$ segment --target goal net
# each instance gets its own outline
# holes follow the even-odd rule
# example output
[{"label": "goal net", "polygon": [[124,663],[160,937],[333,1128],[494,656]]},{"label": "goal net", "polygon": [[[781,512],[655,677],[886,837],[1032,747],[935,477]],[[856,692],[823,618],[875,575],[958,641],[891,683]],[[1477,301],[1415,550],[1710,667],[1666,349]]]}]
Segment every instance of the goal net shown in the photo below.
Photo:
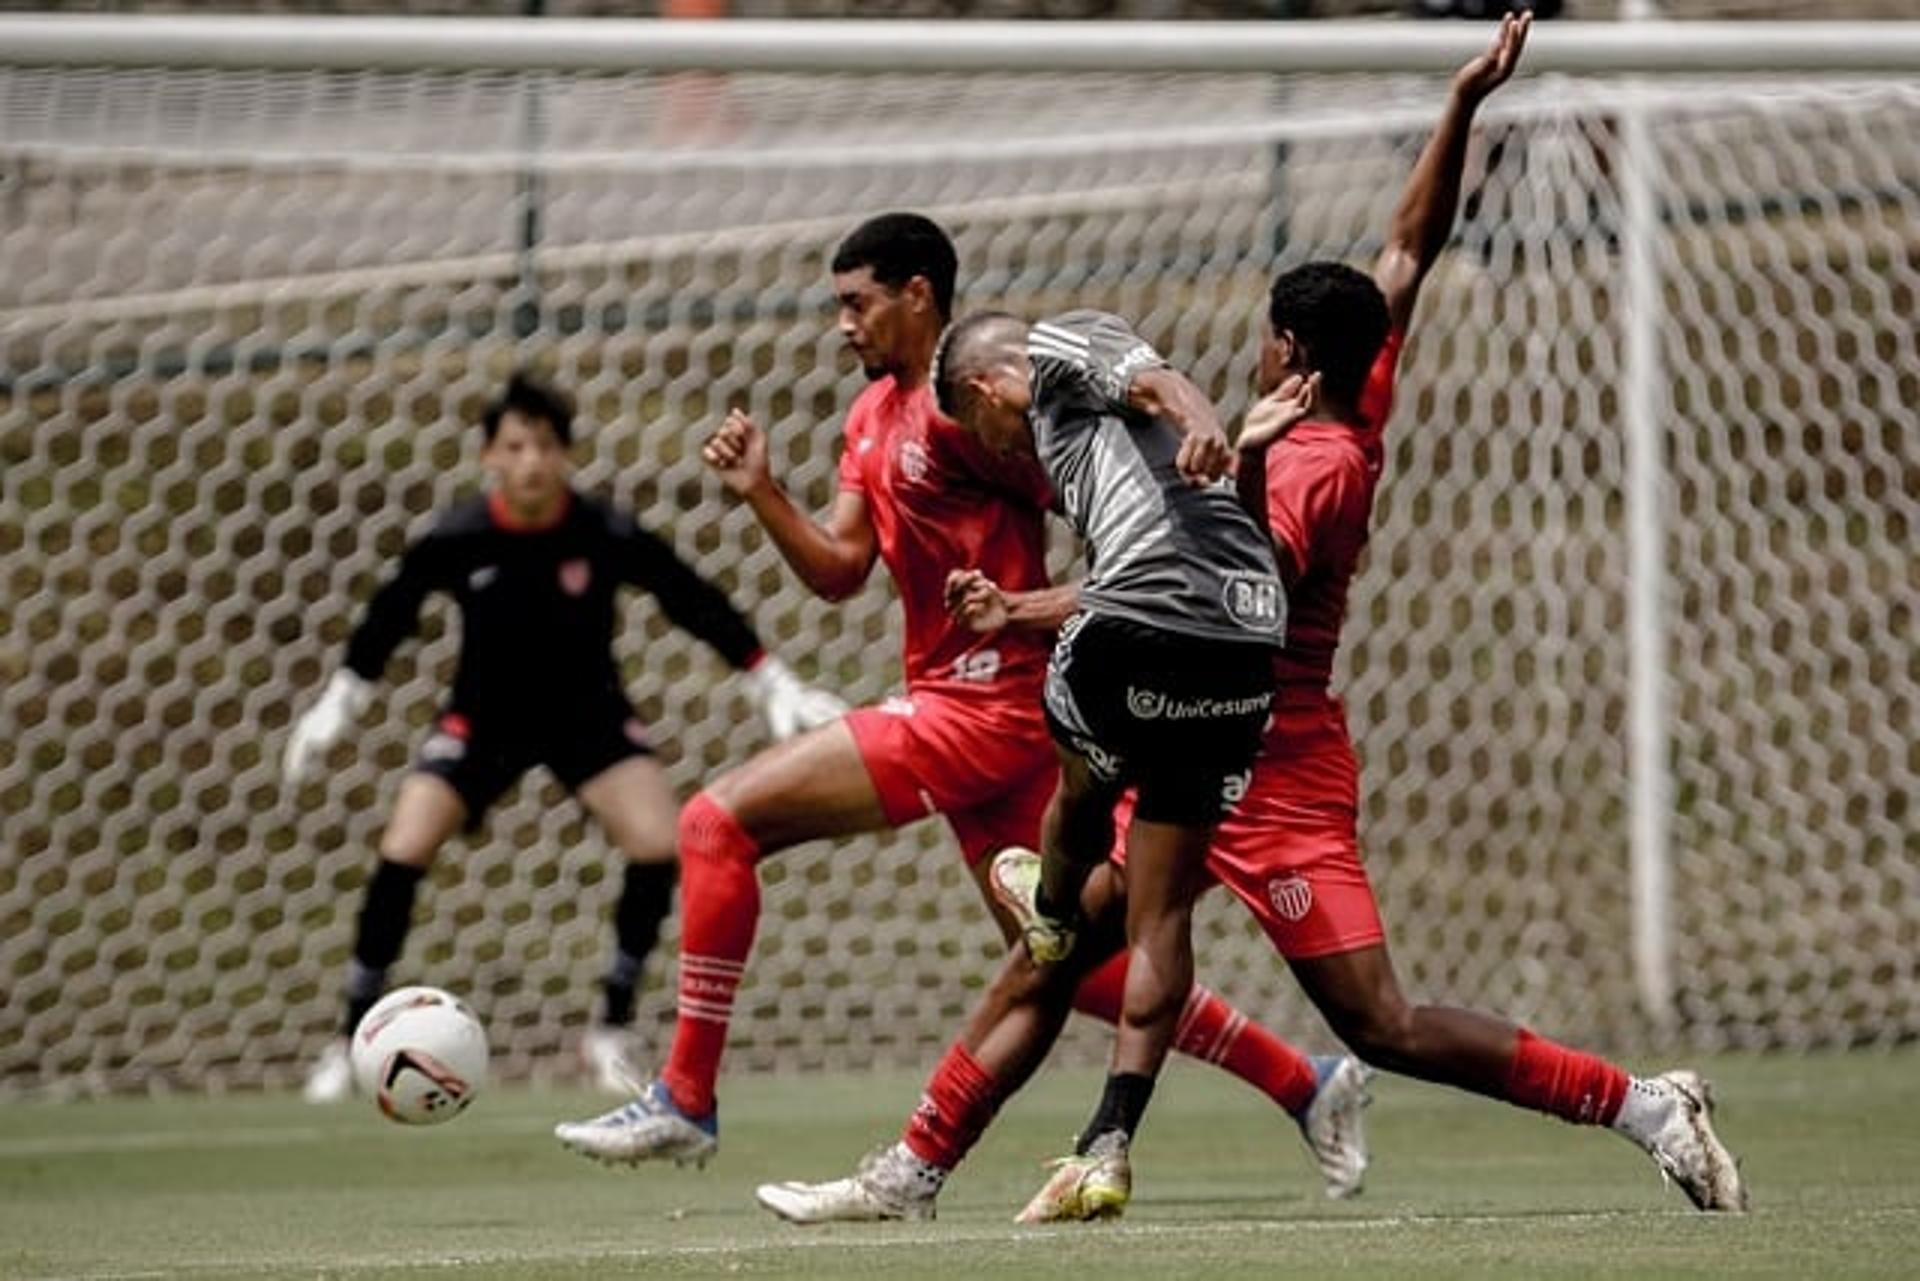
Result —
[{"label": "goal net", "polygon": [[[693,445],[734,404],[771,425],[779,476],[812,509],[833,497],[840,412],[863,384],[833,333],[825,258],[858,219],[892,207],[932,212],[960,244],[963,302],[1035,314],[1087,304],[1122,312],[1235,413],[1246,405],[1266,284],[1276,267],[1324,256],[1368,264],[1445,85],[1431,75],[902,75],[9,68],[0,56],[0,1090],[286,1084],[334,1026],[356,905],[394,789],[435,710],[458,638],[450,605],[432,604],[355,738],[312,786],[285,788],[277,769],[291,719],[317,695],[371,589],[433,510],[478,486],[476,410],[516,366],[551,375],[579,401],[581,484],[625,502],[734,599],[799,671],[861,703],[897,686],[900,622],[884,575],[838,606],[808,597],[747,514],[704,475]],[[1405,362],[1370,556],[1348,625],[1340,682],[1364,761],[1363,838],[1406,986],[1613,1049],[1881,1044],[1920,1034],[1920,750],[1917,726],[1920,473],[1920,91],[1914,79],[1772,74],[1644,81],[1657,307],[1661,643],[1675,1022],[1658,1030],[1635,990],[1630,896],[1629,605],[1622,83],[1606,77],[1523,77],[1484,111],[1458,237],[1428,286]],[[734,1022],[733,1070],[924,1063],[953,1032],[1003,952],[941,826],[804,847],[767,862],[765,920]],[[435,866],[395,979],[447,985],[475,1001],[507,1075],[562,1071],[609,952],[618,855],[538,771]],[[631,690],[683,795],[767,741],[726,667],[634,597],[618,644]],[[1243,912],[1216,894],[1200,918],[1200,973],[1253,1014],[1312,1044],[1327,1036]],[[642,996],[642,1028],[656,1039],[671,1019],[672,926]]]}]

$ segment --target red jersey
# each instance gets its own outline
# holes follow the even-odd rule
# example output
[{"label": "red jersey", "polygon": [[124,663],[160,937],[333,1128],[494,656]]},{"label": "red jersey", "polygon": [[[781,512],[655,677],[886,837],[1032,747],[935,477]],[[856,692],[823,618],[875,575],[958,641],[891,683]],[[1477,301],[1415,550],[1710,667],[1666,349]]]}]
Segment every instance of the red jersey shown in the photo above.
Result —
[{"label": "red jersey", "polygon": [[981,635],[952,619],[944,604],[944,583],[951,569],[977,568],[1009,592],[1049,587],[1045,557],[1044,514],[1051,497],[1043,474],[1034,465],[993,457],[959,426],[938,413],[928,386],[902,391],[890,375],[873,383],[858,397],[848,413],[839,472],[841,488],[864,496],[877,537],[879,552],[895,582],[906,616],[904,667],[908,690],[1038,700],[1053,639],[1049,632],[1012,629]]},{"label": "red jersey", "polygon": [[1353,577],[1368,540],[1371,507],[1383,464],[1383,429],[1392,407],[1395,372],[1404,337],[1396,330],[1388,336],[1370,372],[1358,405],[1364,426],[1308,420],[1297,425],[1272,446],[1267,459],[1266,492],[1269,521],[1288,594],[1287,642],[1274,663],[1281,702],[1327,691]]}]

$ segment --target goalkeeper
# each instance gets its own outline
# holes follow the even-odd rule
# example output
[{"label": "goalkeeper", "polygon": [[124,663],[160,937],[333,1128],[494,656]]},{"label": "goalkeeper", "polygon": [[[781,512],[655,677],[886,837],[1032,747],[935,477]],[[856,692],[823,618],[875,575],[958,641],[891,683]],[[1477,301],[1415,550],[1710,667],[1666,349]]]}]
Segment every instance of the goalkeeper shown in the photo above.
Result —
[{"label": "goalkeeper", "polygon": [[531,766],[543,763],[589,810],[627,859],[600,1021],[581,1043],[586,1067],[604,1089],[623,1090],[636,984],[671,902],[676,876],[677,802],[642,725],[624,693],[611,647],[618,589],[626,583],[650,590],[669,618],[710,645],[738,672],[778,738],[821,724],[845,710],[837,698],[803,684],[764,648],[728,599],[625,513],[571,487],[572,409],[559,393],[517,377],[484,415],[482,460],[492,484],[487,493],[449,508],[404,553],[397,573],[375,594],[323,696],[294,726],[284,757],[289,782],[306,778],[363,714],[390,656],[414,629],[422,601],[435,590],[452,594],[462,613],[462,644],[450,696],[399,791],[359,913],[340,1037],[330,1043],[305,1080],[308,1101],[333,1102],[351,1092],[346,1036],[381,994],[408,932],[418,886],[439,850],[458,831],[475,829],[491,805]]}]

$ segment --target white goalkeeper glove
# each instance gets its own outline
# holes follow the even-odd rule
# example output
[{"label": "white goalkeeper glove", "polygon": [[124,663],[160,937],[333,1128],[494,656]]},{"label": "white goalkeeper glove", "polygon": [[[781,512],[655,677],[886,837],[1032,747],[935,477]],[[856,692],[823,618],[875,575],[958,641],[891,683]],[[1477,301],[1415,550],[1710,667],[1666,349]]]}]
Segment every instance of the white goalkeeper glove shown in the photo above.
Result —
[{"label": "white goalkeeper glove", "polygon": [[836,720],[849,709],[844,702],[830,692],[804,684],[779,658],[768,655],[743,676],[746,691],[764,716],[775,739],[781,740]]},{"label": "white goalkeeper glove", "polygon": [[288,782],[299,782],[332,747],[341,740],[350,726],[366,709],[372,698],[372,684],[344,668],[334,674],[317,702],[294,723],[283,758],[283,775]]}]

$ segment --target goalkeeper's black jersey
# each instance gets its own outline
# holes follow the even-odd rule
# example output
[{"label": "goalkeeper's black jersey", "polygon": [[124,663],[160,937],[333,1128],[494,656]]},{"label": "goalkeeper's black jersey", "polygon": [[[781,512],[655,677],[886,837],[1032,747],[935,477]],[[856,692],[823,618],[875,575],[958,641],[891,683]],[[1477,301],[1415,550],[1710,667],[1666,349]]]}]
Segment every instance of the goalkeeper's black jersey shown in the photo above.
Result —
[{"label": "goalkeeper's black jersey", "polygon": [[651,591],[670,620],[712,645],[735,669],[747,666],[760,652],[755,633],[722,592],[683,563],[666,542],[638,526],[627,513],[573,492],[562,518],[543,529],[515,528],[504,507],[484,496],[451,507],[403,554],[398,573],[378,590],[350,641],[345,664],[364,679],[377,681],[393,652],[413,631],[423,599],[436,590],[452,594],[463,620],[460,653],[449,706],[481,724],[544,725],[624,695],[611,648],[617,589],[627,583]]}]

